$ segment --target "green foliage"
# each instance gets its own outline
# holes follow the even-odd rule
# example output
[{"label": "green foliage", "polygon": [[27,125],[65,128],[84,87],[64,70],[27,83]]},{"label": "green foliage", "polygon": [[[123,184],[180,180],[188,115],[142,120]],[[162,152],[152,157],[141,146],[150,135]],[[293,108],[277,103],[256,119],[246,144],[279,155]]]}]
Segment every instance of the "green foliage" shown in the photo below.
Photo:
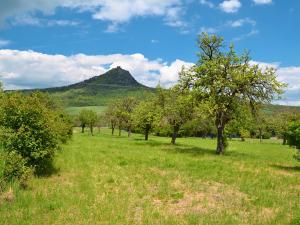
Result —
[{"label": "green foliage", "polygon": [[166,93],[165,101],[163,109],[163,117],[171,127],[172,129],[172,139],[171,143],[174,144],[181,127],[190,120],[192,119],[195,106],[193,97],[191,96],[189,91],[185,90],[181,90],[179,86],[174,86],[170,91]]},{"label": "green foliage", "polygon": [[88,110],[87,113],[87,124],[89,125],[91,134],[93,135],[93,129],[98,121],[99,118],[96,112],[92,110]]},{"label": "green foliage", "polygon": [[1,141],[6,152],[15,152],[23,158],[26,162],[27,166],[35,169],[37,173],[41,172],[45,169],[45,165],[51,165],[55,152],[58,148],[61,142],[66,142],[71,135],[70,125],[66,116],[58,112],[52,104],[47,104],[51,101],[45,101],[45,96],[39,93],[35,93],[29,96],[25,96],[19,93],[10,93],[12,94],[7,94],[1,99],[0,116],[0,123],[2,127],[1,132]]},{"label": "green foliage", "polygon": [[156,125],[160,122],[161,110],[156,104],[157,103],[153,100],[148,100],[150,101],[141,102],[135,109],[133,113],[133,118],[134,124],[137,129],[138,130],[145,134],[145,140],[148,140],[149,131],[150,133]]},{"label": "green foliage", "polygon": [[15,181],[19,182],[22,187],[26,187],[27,186],[27,182],[29,179],[33,174],[33,168],[32,168],[27,165],[27,161],[19,154],[15,151],[11,151],[11,152],[6,153],[4,160],[4,166],[2,178],[6,183],[10,182]]},{"label": "green foliage", "polygon": [[180,75],[180,83],[182,87],[191,88],[195,94],[196,98],[203,104],[207,105],[207,113],[213,117],[218,131],[218,143],[216,152],[221,155],[225,149],[222,143],[222,138],[226,126],[230,121],[239,116],[242,111],[240,108],[246,106],[254,112],[257,105],[264,103],[269,103],[277,95],[281,94],[284,85],[276,80],[275,70],[272,68],[261,69],[258,65],[251,65],[248,53],[239,56],[235,51],[232,44],[228,51],[223,51],[223,38],[215,35],[210,35],[203,33],[199,38],[198,45],[200,50],[198,63],[188,71]]},{"label": "green foliage", "polygon": [[293,121],[295,122],[291,122],[288,128],[287,135],[288,144],[291,146],[295,146],[298,149],[300,149],[300,121]]},{"label": "green foliage", "polygon": [[119,128],[125,127],[127,129],[129,137],[133,126],[133,112],[138,103],[138,102],[135,98],[131,97],[126,97],[121,99],[116,103],[116,105],[114,114],[116,117],[118,122]]}]

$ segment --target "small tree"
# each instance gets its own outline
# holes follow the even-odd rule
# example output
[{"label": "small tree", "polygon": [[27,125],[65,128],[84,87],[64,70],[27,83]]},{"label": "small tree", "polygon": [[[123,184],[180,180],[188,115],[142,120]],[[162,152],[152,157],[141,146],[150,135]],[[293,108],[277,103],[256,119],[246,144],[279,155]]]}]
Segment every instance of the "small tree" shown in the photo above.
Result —
[{"label": "small tree", "polygon": [[226,137],[224,134],[224,129],[228,123],[241,113],[240,106],[249,106],[249,110],[255,108],[258,104],[267,103],[274,99],[275,95],[282,93],[282,89],[284,85],[276,80],[275,70],[272,68],[261,69],[258,65],[251,65],[248,53],[239,56],[235,51],[232,44],[228,51],[223,51],[223,38],[215,35],[210,35],[203,33],[199,36],[198,45],[200,49],[199,60],[196,65],[187,72],[182,74],[180,78],[180,82],[182,86],[193,90],[199,102],[209,105],[207,113],[209,113],[214,119],[217,130],[217,143],[216,154],[223,154],[225,149]]},{"label": "small tree", "polygon": [[82,109],[79,114],[78,118],[80,122],[81,130],[82,133],[84,133],[85,129],[86,125],[87,127],[88,119],[88,115],[89,111],[86,109]]},{"label": "small tree", "polygon": [[133,115],[133,119],[135,126],[143,132],[145,136],[145,140],[148,140],[148,137],[155,124],[159,119],[160,113],[154,101],[153,101],[147,100],[149,101],[141,102],[135,109]]},{"label": "small tree", "polygon": [[165,102],[164,110],[163,114],[166,119],[171,126],[172,128],[172,135],[171,144],[175,144],[179,131],[182,125],[183,125],[192,118],[194,109],[194,102],[192,97],[189,93],[189,92],[185,90],[181,90],[179,86],[174,86],[168,93]]},{"label": "small tree", "polygon": [[110,104],[107,109],[105,113],[105,118],[106,120],[109,124],[112,131],[111,134],[114,135],[114,131],[118,121],[117,114],[117,104],[115,103],[111,104]]},{"label": "small tree", "polygon": [[127,129],[128,133],[128,137],[130,137],[132,129],[133,123],[133,112],[138,103],[136,99],[132,97],[125,97],[118,102],[117,111],[117,117],[119,121],[119,124],[121,124]]},{"label": "small tree", "polygon": [[94,133],[93,131],[96,124],[98,120],[98,117],[96,112],[92,110],[87,110],[86,115],[86,122],[90,129],[90,131],[93,137]]}]

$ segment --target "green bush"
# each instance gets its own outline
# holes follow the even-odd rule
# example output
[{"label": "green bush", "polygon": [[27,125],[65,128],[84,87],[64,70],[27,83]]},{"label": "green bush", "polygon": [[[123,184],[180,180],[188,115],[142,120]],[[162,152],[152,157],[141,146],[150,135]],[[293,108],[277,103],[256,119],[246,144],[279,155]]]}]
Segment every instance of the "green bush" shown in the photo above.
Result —
[{"label": "green bush", "polygon": [[19,93],[13,93],[11,94],[7,94],[1,99],[0,118],[0,124],[2,125],[1,140],[5,151],[9,153],[15,152],[25,160],[27,166],[35,169],[35,173],[42,173],[46,169],[45,166],[51,166],[54,155],[61,142],[66,142],[71,134],[71,126],[66,116],[58,111],[53,101],[49,100],[44,96],[39,93],[26,96]]},{"label": "green bush", "polygon": [[27,166],[27,161],[20,155],[15,151],[11,151],[5,155],[4,162],[3,175],[2,173],[3,181],[6,183],[14,181],[18,181],[22,187],[26,187],[28,179],[32,176],[33,172],[32,168]]}]

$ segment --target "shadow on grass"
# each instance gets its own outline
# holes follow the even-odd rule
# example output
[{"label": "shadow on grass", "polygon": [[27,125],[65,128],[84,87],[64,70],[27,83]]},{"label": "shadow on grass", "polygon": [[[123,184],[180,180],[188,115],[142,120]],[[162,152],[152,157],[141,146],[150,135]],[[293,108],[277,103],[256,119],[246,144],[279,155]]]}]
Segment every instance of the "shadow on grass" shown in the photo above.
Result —
[{"label": "shadow on grass", "polygon": [[49,177],[55,174],[58,174],[60,172],[60,168],[55,167],[52,162],[45,161],[42,166],[37,167],[35,171],[35,174],[39,177]]},{"label": "shadow on grass", "polygon": [[206,148],[196,147],[188,147],[184,145],[175,145],[167,144],[168,148],[163,149],[164,151],[173,153],[190,154],[194,156],[211,155],[216,155],[215,152],[215,150]]},{"label": "shadow on grass", "polygon": [[271,165],[272,167],[276,169],[283,170],[291,172],[291,171],[294,172],[292,171],[296,172],[300,172],[300,166],[291,166],[279,165],[273,164],[275,165]]}]

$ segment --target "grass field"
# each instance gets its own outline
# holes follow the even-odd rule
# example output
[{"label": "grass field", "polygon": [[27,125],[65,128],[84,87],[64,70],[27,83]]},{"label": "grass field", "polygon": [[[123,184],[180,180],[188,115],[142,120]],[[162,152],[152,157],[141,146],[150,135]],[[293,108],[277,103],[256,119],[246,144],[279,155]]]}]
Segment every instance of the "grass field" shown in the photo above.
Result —
[{"label": "grass field", "polygon": [[229,149],[225,156],[218,156],[214,155],[215,140],[194,138],[178,139],[178,145],[172,147],[169,143],[169,138],[151,137],[148,142],[144,142],[141,135],[134,135],[130,138],[111,136],[108,130],[104,129],[93,137],[87,133],[83,134],[75,131],[72,141],[67,145],[57,155],[55,163],[57,170],[51,175],[30,180],[30,188],[25,190],[13,189],[15,198],[12,203],[4,202],[0,205],[0,224],[14,225],[37,224],[129,224],[170,224],[179,225],[186,224],[229,225],[260,224],[264,225],[273,224],[300,224],[300,164],[293,160],[294,150],[276,143],[269,143],[231,141]]},{"label": "grass field", "polygon": [[97,112],[98,113],[103,113],[107,108],[107,106],[85,106],[81,107],[67,107],[65,110],[68,114],[73,115],[78,115],[81,110],[86,109],[93,110]]}]

